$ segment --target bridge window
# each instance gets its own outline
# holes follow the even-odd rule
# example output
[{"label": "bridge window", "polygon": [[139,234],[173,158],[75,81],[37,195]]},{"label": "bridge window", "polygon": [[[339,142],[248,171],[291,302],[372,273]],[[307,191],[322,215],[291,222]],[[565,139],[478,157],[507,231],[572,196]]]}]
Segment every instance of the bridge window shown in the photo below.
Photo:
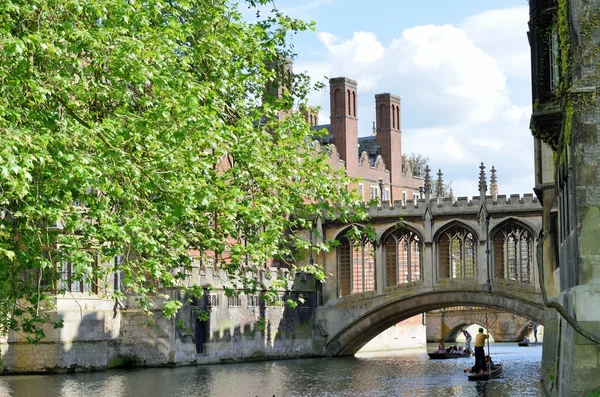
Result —
[{"label": "bridge window", "polygon": [[493,241],[495,274],[496,278],[503,279],[513,280],[526,283],[532,283],[531,273],[533,256],[533,241],[531,233],[517,223],[510,223],[495,233]]},{"label": "bridge window", "polygon": [[421,279],[421,262],[422,244],[421,240],[417,234],[407,229],[400,229],[392,234],[386,239],[385,244],[386,276],[386,285],[389,286],[417,281]]},{"label": "bridge window", "polygon": [[346,296],[352,294],[374,290],[375,288],[375,252],[373,243],[365,238],[359,241],[351,239],[346,236],[341,239],[338,251],[339,255],[340,281],[340,296]]},{"label": "bridge window", "polygon": [[439,278],[469,278],[477,276],[476,259],[476,244],[472,233],[463,227],[459,226],[455,226],[442,233],[439,239]]}]

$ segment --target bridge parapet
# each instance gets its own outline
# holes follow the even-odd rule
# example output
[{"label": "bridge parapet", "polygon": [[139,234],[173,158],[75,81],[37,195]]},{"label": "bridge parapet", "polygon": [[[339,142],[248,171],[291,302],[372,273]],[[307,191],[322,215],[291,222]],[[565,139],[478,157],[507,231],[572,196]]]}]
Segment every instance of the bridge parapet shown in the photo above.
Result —
[{"label": "bridge parapet", "polygon": [[[479,196],[474,196],[470,198],[466,196],[454,199],[445,197],[440,199],[432,198],[429,203],[424,199],[418,199],[402,201],[395,201],[392,203],[385,201],[379,206],[371,206],[368,211],[371,218],[394,216],[402,216],[423,215],[429,206],[432,215],[446,215],[477,214],[481,208],[482,202]],[[504,195],[498,195],[495,201],[492,196],[485,196],[485,204],[486,208],[489,213],[512,213],[535,212],[541,211],[541,205],[536,197],[532,194],[528,193],[523,195],[516,194]]]}]

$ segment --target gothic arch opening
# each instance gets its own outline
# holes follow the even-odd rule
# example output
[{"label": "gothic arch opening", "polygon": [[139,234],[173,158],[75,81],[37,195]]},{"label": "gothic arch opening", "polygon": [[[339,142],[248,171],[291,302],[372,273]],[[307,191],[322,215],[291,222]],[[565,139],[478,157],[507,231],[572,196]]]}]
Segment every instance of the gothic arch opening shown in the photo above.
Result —
[{"label": "gothic arch opening", "polygon": [[477,278],[477,236],[472,230],[460,223],[455,222],[438,232],[436,237],[439,268],[438,275],[440,279],[447,278]]},{"label": "gothic arch opening", "polygon": [[391,232],[383,238],[385,265],[385,284],[387,287],[414,282],[422,279],[422,264],[423,242],[421,235],[412,229],[407,227],[401,227]]},{"label": "gothic arch opening", "polygon": [[521,222],[514,219],[509,219],[495,228],[490,235],[492,242],[494,274],[495,278],[516,281],[523,283],[533,283],[533,263],[534,241],[534,234],[531,229]]},{"label": "gothic arch opening", "polygon": [[357,233],[355,228],[349,228],[338,237],[339,244],[337,251],[339,286],[338,292],[340,297],[375,290],[375,246],[373,241],[369,240],[367,236]]}]

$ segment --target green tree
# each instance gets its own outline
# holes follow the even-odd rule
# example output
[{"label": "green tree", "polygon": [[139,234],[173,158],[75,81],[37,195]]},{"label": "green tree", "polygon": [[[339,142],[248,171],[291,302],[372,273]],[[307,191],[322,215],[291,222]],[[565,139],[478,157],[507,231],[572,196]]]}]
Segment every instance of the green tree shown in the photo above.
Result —
[{"label": "green tree", "polygon": [[411,166],[412,174],[415,176],[424,177],[425,173],[425,169],[429,162],[429,158],[425,157],[420,154],[415,154],[414,152],[409,156],[403,153],[402,157],[403,171],[406,172],[407,170],[407,166]]},{"label": "green tree", "polygon": [[[225,0],[102,0],[3,0],[0,9],[0,335],[12,329],[24,333],[33,343],[44,337],[41,325],[48,321],[49,293],[65,293],[75,284],[90,280],[109,282],[114,272],[121,272],[128,293],[137,297],[141,306],[150,309],[155,295],[168,301],[160,308],[170,316],[181,306],[178,300],[169,301],[163,289],[182,284],[190,269],[189,248],[214,257],[216,264],[227,270],[233,287],[251,290],[263,288],[255,274],[273,257],[291,258],[295,250],[309,245],[293,231],[309,227],[315,217],[334,213],[342,219],[361,215],[357,201],[346,189],[348,179],[330,169],[327,155],[312,150],[309,127],[296,112],[280,121],[276,114],[303,106],[310,88],[307,76],[282,74],[282,59],[293,58],[286,38],[293,32],[311,29],[312,25],[285,16],[275,10],[254,23],[244,22],[235,5]],[[284,89],[276,96],[273,88],[284,76]],[[249,7],[267,4],[267,0],[248,0]],[[318,266],[302,268],[324,278]],[[284,280],[273,280],[272,289],[284,286]],[[201,289],[192,287],[186,292],[199,294]]]},{"label": "green tree", "polygon": [[[425,176],[425,170],[429,162],[429,158],[424,156],[420,154],[415,154],[414,152],[409,156],[402,154],[403,173],[407,171],[407,166],[410,166],[414,176],[423,177]],[[453,197],[452,186],[452,181],[448,182],[442,182],[442,197]],[[435,195],[438,190],[437,187],[438,182],[436,178],[432,182],[432,193]]]}]

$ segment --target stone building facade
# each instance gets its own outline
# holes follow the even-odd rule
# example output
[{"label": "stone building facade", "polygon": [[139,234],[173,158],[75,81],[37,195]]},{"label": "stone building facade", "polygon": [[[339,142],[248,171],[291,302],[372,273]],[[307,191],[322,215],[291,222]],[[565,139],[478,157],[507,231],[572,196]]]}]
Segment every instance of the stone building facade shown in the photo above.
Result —
[{"label": "stone building facade", "polygon": [[586,396],[600,387],[600,311],[595,309],[600,305],[600,246],[598,242],[600,227],[600,97],[600,0],[530,0],[529,39],[532,61],[532,94],[533,110],[531,128],[535,141],[535,192],[543,206],[543,229],[539,253],[542,270],[540,274],[546,308],[544,348],[542,362],[542,380],[547,394],[555,396]]}]

